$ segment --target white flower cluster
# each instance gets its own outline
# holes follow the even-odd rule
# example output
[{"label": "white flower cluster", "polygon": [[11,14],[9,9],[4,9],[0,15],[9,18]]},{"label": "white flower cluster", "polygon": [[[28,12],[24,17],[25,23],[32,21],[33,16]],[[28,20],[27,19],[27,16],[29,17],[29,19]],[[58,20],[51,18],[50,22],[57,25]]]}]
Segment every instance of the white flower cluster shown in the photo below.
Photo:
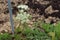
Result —
[{"label": "white flower cluster", "polygon": [[20,9],[28,10],[28,6],[26,5],[21,5],[17,6],[17,8],[22,8]]},{"label": "white flower cluster", "polygon": [[[32,16],[26,13],[28,12],[24,12],[24,10],[28,10],[28,6],[26,5],[20,5],[18,6],[19,12],[16,17],[16,19],[22,23],[27,23],[29,21],[29,17],[30,17]],[[20,8],[22,9],[19,9]]]},{"label": "white flower cluster", "polygon": [[25,12],[24,13],[18,14],[17,15],[16,19],[19,21],[21,21],[21,23],[24,23],[29,21],[29,19],[28,19],[30,15]]}]

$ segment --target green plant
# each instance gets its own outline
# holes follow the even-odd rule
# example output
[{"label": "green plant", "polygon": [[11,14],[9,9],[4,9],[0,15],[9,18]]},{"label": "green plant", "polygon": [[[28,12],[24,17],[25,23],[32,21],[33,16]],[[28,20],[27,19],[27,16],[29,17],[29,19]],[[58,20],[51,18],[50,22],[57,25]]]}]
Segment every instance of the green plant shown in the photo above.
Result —
[{"label": "green plant", "polygon": [[52,24],[41,23],[42,27],[49,35],[50,36],[52,37],[52,40],[60,40],[60,22],[59,20],[55,26]]},{"label": "green plant", "polygon": [[0,40],[12,40],[12,36],[7,33],[3,33],[5,34],[0,34]]},{"label": "green plant", "polygon": [[42,32],[37,28],[32,29],[28,28],[26,28],[23,32],[23,33],[26,37],[27,40],[48,40],[46,39],[50,40],[52,39],[46,34],[47,33]]},{"label": "green plant", "polygon": [[20,39],[23,40],[51,40],[51,37],[47,36],[49,35],[44,32],[40,31],[40,29],[36,27],[34,27],[34,29],[29,28],[29,26],[28,26],[24,24],[24,26],[27,26],[25,27],[24,27],[22,31],[21,32],[21,28],[16,29],[16,33],[17,32],[15,37],[16,39],[17,40],[18,37],[18,40]]},{"label": "green plant", "polygon": [[54,31],[54,27],[53,29],[54,26],[50,24],[43,23],[42,26],[43,30],[44,28],[46,32],[50,32]]},{"label": "green plant", "polygon": [[[55,35],[54,29],[54,25],[52,24],[47,24],[41,21],[38,21],[34,23],[34,26],[39,27],[37,28],[44,30],[41,32],[44,32],[50,36],[51,36],[52,39],[50,40],[56,40]],[[54,34],[54,35],[53,36],[53,34]]]},{"label": "green plant", "polygon": [[15,34],[14,38],[16,39],[14,40],[21,40],[21,36],[19,34]]},{"label": "green plant", "polygon": [[17,14],[16,19],[22,23],[26,23],[25,22],[27,23],[29,20],[30,15],[25,12],[23,13]]},{"label": "green plant", "polygon": [[56,35],[58,38],[60,40],[60,21],[58,21],[54,28],[54,30],[56,34]]},{"label": "green plant", "polygon": [[31,15],[26,12],[23,11],[28,10],[28,6],[26,5],[20,5],[16,7],[19,9],[19,12],[16,17],[16,20],[20,22],[20,24],[23,24],[29,22],[29,21],[31,17]]}]

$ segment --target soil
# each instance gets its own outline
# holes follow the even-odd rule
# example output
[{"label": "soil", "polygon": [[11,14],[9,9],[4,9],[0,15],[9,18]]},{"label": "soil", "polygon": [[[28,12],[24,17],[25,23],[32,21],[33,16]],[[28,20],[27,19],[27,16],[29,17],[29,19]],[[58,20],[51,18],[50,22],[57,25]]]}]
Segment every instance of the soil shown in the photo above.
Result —
[{"label": "soil", "polygon": [[[34,19],[32,20],[36,19],[40,19],[39,18],[45,22],[45,23],[49,23],[53,24],[60,20],[60,1],[58,0],[11,0],[12,8],[13,13],[13,17],[15,17],[18,11],[17,7],[19,4],[23,4],[28,5],[28,7],[31,9],[27,12],[30,13],[32,14]],[[7,32],[11,32],[11,28],[9,27],[11,27],[10,22],[10,20],[9,17],[10,19],[9,15],[8,4],[7,0],[2,1],[4,0],[0,0],[0,33],[5,30]]]}]

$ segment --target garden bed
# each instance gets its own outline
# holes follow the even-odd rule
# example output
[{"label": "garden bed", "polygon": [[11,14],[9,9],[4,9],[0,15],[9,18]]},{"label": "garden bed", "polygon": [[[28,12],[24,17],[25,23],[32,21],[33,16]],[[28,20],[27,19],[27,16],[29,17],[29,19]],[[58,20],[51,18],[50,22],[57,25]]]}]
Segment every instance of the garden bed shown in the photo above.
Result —
[{"label": "garden bed", "polygon": [[[17,28],[18,23],[19,24],[20,23],[15,20],[16,15],[16,17],[19,11],[19,9],[17,8],[18,5],[22,4],[22,5],[27,5],[29,9],[29,10],[27,10],[27,12],[28,14],[32,15],[32,19],[30,20],[29,25],[30,28],[33,28],[32,26],[33,26],[34,22],[36,22],[36,24],[35,25],[36,27],[39,27],[37,29],[39,29],[40,28],[40,29],[42,32],[46,32],[45,29],[40,27],[42,25],[42,23],[48,24],[47,25],[50,24],[50,25],[54,25],[55,26],[56,24],[58,24],[57,22],[60,21],[60,1],[59,0],[11,0],[11,4],[12,4],[12,11],[13,11],[14,28]],[[11,25],[10,25],[10,19],[9,18],[11,17],[9,16],[8,3],[7,0],[4,0],[4,1],[0,0],[0,33],[4,33],[7,32],[7,33],[11,33]],[[33,40],[33,39],[30,39],[30,40]],[[37,40],[36,38],[35,40]],[[40,22],[40,21],[42,21]],[[43,22],[41,23],[41,22]],[[40,22],[40,23],[39,23]],[[34,33],[33,33],[34,34]],[[34,36],[35,37],[35,36]],[[60,38],[60,37],[59,38]],[[19,40],[19,39],[18,39]],[[27,39],[28,40],[28,39]],[[44,40],[44,39],[43,40]]]}]

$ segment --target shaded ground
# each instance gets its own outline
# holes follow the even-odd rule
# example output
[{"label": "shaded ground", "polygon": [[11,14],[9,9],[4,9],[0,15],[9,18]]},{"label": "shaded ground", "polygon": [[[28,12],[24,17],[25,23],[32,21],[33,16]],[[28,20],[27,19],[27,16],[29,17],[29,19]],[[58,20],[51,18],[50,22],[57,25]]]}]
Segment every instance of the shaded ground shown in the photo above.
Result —
[{"label": "shaded ground", "polygon": [[[39,19],[39,18],[45,22],[46,23],[51,23],[51,24],[55,23],[60,20],[60,1],[58,0],[11,0],[12,7],[13,13],[13,17],[15,17],[15,15],[16,15],[18,11],[17,6],[20,4],[25,4],[29,6],[30,10],[29,9],[28,13],[32,14],[34,19]],[[0,31],[1,33],[3,29],[4,32],[4,30],[10,32],[11,28],[10,30],[10,25],[9,16],[8,5],[7,0],[1,1],[3,0],[0,0]]]}]

